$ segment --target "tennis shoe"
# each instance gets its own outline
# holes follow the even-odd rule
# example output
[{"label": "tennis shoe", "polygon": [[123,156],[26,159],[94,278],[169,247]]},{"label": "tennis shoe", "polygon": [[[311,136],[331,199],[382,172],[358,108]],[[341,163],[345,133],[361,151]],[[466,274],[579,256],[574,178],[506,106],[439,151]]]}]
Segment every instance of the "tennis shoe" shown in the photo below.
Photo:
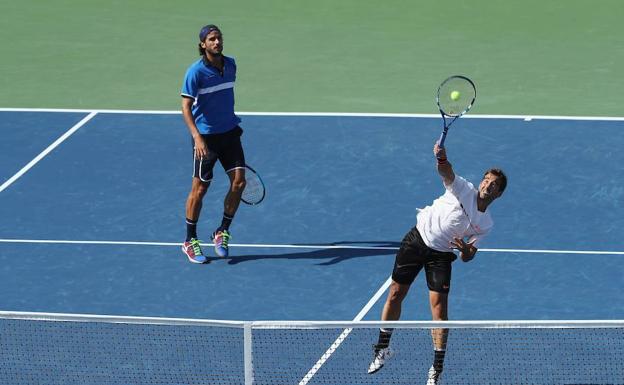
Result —
[{"label": "tennis shoe", "polygon": [[213,235],[213,239],[215,252],[218,256],[223,258],[228,257],[228,246],[229,240],[231,236],[227,230],[217,230]]},{"label": "tennis shoe", "polygon": [[428,377],[426,385],[438,385],[440,382],[440,377],[442,373],[442,371],[438,371],[432,366],[431,366],[428,372]]},{"label": "tennis shoe", "polygon": [[368,370],[368,374],[373,374],[380,370],[384,366],[386,361],[392,357],[394,353],[389,347],[383,348],[378,348],[375,344],[374,349],[374,356],[373,360],[369,366]]},{"label": "tennis shoe", "polygon": [[182,250],[187,257],[191,263],[202,264],[207,263],[208,259],[204,256],[200,246],[200,241],[194,238],[193,237],[190,241],[186,242],[182,245]]}]

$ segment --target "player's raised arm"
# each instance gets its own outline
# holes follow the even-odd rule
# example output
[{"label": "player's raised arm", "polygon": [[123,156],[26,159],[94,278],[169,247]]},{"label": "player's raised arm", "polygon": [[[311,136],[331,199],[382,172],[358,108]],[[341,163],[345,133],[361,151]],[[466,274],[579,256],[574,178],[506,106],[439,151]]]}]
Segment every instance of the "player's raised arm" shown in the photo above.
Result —
[{"label": "player's raised arm", "polygon": [[453,171],[452,166],[448,160],[447,157],[445,148],[439,146],[438,142],[436,142],[433,151],[435,156],[437,160],[437,168],[438,172],[442,178],[444,185],[451,185],[455,179],[455,175]]}]

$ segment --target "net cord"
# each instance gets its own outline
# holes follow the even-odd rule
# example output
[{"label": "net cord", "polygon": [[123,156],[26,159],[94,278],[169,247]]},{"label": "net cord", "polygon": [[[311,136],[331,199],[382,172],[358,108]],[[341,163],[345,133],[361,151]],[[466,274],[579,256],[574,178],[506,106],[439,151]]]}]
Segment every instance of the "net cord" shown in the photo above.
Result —
[{"label": "net cord", "polygon": [[439,328],[460,329],[464,328],[479,329],[504,328],[611,328],[624,328],[624,320],[477,320],[463,321],[459,320],[443,321],[247,321],[225,320],[192,319],[178,318],[121,316],[82,314],[30,312],[0,311],[0,319],[34,320],[64,322],[87,322],[168,325],[244,328],[246,324],[252,329],[304,329],[369,328],[411,328],[422,329]]}]

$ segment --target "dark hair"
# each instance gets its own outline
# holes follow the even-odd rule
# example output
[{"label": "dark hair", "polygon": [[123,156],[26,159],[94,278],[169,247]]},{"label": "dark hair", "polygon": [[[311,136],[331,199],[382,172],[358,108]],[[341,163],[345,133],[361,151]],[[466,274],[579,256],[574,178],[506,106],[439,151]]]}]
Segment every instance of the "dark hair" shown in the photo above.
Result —
[{"label": "dark hair", "polygon": [[208,34],[209,34],[214,31],[221,33],[219,27],[213,24],[209,24],[203,27],[202,27],[199,33],[199,39],[200,41],[204,41]]},{"label": "dark hair", "polygon": [[501,169],[497,168],[492,168],[490,169],[489,169],[485,172],[483,177],[486,178],[487,174],[491,174],[497,177],[499,186],[499,191],[502,193],[505,189],[507,185],[507,178],[505,174]]},{"label": "dark hair", "polygon": [[215,31],[219,33],[219,34],[223,34],[222,33],[218,26],[217,26],[213,24],[210,24],[203,27],[202,28],[199,33],[199,37],[200,43],[198,43],[198,47],[199,55],[201,56],[205,56],[205,50],[201,45],[202,43],[210,33]]}]

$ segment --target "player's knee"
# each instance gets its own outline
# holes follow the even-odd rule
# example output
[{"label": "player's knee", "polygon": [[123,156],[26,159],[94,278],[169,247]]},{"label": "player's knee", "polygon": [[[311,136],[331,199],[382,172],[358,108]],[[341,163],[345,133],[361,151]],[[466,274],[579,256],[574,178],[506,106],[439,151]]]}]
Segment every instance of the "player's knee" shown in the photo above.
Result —
[{"label": "player's knee", "polygon": [[237,192],[242,192],[244,189],[246,185],[246,183],[245,179],[242,179],[238,180],[234,180],[231,185],[232,191]]},{"label": "player's knee", "polygon": [[399,304],[403,301],[407,294],[409,287],[409,286],[405,287],[405,285],[400,285],[393,282],[393,283],[390,287],[388,298],[388,302],[392,304]]},{"label": "player's knee", "polygon": [[207,191],[209,186],[209,183],[194,183],[192,188],[191,193],[194,197],[199,199],[203,198]]}]

